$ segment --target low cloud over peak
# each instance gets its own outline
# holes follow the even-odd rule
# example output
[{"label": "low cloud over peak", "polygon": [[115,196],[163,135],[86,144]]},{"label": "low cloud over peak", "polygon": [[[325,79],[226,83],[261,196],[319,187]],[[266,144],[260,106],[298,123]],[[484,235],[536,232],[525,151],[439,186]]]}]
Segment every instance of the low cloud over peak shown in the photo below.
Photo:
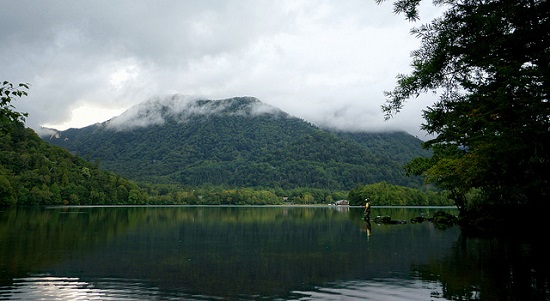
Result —
[{"label": "low cloud over peak", "polygon": [[275,107],[264,103],[253,97],[239,97],[217,100],[211,100],[199,97],[176,94],[164,97],[153,97],[139,104],[134,106],[120,115],[111,119],[106,122],[106,127],[115,130],[128,130],[137,127],[145,127],[155,125],[161,125],[168,119],[172,119],[178,122],[186,122],[192,115],[210,115],[217,114],[247,116],[253,116],[265,114],[273,114],[280,115],[287,114]]}]

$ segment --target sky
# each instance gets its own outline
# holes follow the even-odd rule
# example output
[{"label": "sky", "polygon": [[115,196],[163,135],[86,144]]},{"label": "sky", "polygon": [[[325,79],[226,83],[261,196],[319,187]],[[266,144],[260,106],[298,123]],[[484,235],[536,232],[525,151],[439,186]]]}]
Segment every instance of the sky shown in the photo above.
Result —
[{"label": "sky", "polygon": [[373,0],[207,0],[197,1],[175,0],[123,0],[65,1],[3,0],[0,12],[1,41],[0,46],[0,81],[29,83],[28,96],[12,102],[17,111],[30,113],[25,124],[38,132],[42,126],[58,129],[78,128],[107,120],[150,98],[175,94],[212,99],[224,99],[239,96],[250,96],[317,125],[347,130],[375,131],[404,130],[424,140],[428,137],[420,128],[423,109],[435,102],[431,94],[408,101],[403,110],[386,122],[381,107],[385,102],[384,92],[394,89],[398,73],[410,73],[411,52],[419,47],[420,41],[409,33],[411,28],[428,22],[440,12],[428,0],[421,5],[421,23],[412,23],[393,13],[393,1],[389,0],[379,5]]}]

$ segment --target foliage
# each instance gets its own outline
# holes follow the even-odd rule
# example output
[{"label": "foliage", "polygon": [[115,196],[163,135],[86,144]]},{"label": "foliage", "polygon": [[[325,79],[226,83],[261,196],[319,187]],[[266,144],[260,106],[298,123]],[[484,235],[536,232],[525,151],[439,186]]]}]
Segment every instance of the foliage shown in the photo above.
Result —
[{"label": "foliage", "polygon": [[418,157],[429,157],[432,152],[421,147],[421,141],[417,138],[405,132],[349,132],[337,131],[333,133],[341,138],[355,142],[366,148],[376,156],[381,156],[401,164],[405,164],[411,160]]},{"label": "foliage", "polygon": [[439,144],[433,146],[434,152],[431,158],[420,157],[416,158],[404,166],[407,174],[416,175],[423,175],[427,183],[434,183],[439,187],[448,191],[458,209],[463,213],[466,209],[466,196],[472,188],[469,184],[471,176],[468,172],[474,168],[463,168],[469,166],[464,164],[465,158],[469,154],[453,145]]},{"label": "foliage", "polygon": [[[189,186],[183,187],[173,184],[161,184],[146,183],[138,184],[107,171],[102,171],[99,167],[99,160],[94,164],[57,146],[53,146],[40,139],[32,129],[25,128],[23,122],[26,113],[17,113],[11,104],[12,96],[26,96],[26,92],[14,89],[9,83],[5,84],[5,104],[2,118],[4,131],[0,137],[0,207],[19,205],[101,205],[124,204],[177,204],[242,205],[260,205],[290,203],[297,204],[327,204],[346,197],[347,191],[332,190],[325,188],[295,187],[291,189],[273,188],[230,188],[223,186],[214,186],[209,183],[201,186]],[[297,127],[291,131],[300,130],[307,132],[306,140],[319,139],[324,143],[332,142],[335,138],[330,134]],[[327,154],[306,152],[301,155],[300,161],[292,164],[308,164],[307,157],[330,156]],[[346,153],[338,154],[338,160],[352,162],[359,160],[367,153],[363,150],[361,156],[345,159]],[[284,145],[295,151],[300,145],[300,141]],[[207,165],[215,167],[224,160],[216,159]],[[338,140],[336,146],[342,149],[346,147],[346,142]],[[254,158],[252,154],[244,154],[246,159]],[[234,165],[238,168],[249,171],[246,167]],[[237,136],[238,139],[251,139],[244,136]],[[206,152],[208,148],[204,146],[199,151]],[[251,145],[240,145],[242,149]],[[246,126],[259,125],[251,124],[245,122]],[[316,158],[318,165],[322,158]]]},{"label": "foliage", "polygon": [[[446,9],[442,16],[411,30],[421,41],[421,47],[412,53],[412,72],[408,75],[399,74],[396,89],[386,93],[387,101],[383,108],[388,118],[399,111],[407,100],[429,91],[439,94],[439,100],[424,111],[425,124],[421,127],[437,137],[426,142],[425,147],[434,148],[434,156],[430,159],[419,159],[408,166],[411,174],[423,174],[426,180],[451,190],[459,208],[466,209],[465,194],[471,189],[479,189],[484,205],[514,208],[524,207],[539,208],[546,206],[550,191],[550,104],[549,100],[550,80],[550,2],[541,0],[434,0],[435,5],[443,5]],[[418,0],[399,0],[394,2],[395,13],[403,13],[410,20],[418,20]]]},{"label": "foliage", "polygon": [[[151,108],[149,114],[163,114],[164,124],[123,130],[110,128],[108,123],[98,124],[80,129],[71,129],[57,133],[59,138],[43,137],[50,143],[64,147],[72,152],[101,162],[102,167],[134,180],[162,184],[177,183],[181,185],[197,187],[206,185],[236,187],[251,187],[262,189],[274,187],[289,190],[299,188],[327,189],[335,191],[349,190],[359,183],[374,183],[384,181],[397,185],[420,187],[422,182],[420,177],[407,177],[402,167],[403,157],[411,157],[421,154],[420,140],[404,133],[348,135],[326,131],[285,113],[271,114],[243,114],[238,111],[252,104],[250,98],[235,98],[221,101],[201,101],[202,107],[195,109],[204,111],[210,102],[227,102],[232,109],[216,114],[188,114],[180,112],[185,118],[163,108]],[[360,139],[369,141],[359,143]]]},{"label": "foliage", "polygon": [[14,100],[13,97],[19,97],[26,96],[27,92],[23,89],[29,90],[29,85],[21,82],[18,86],[14,86],[13,84],[5,80],[0,87],[0,134],[7,134],[11,128],[11,124],[16,121],[24,121],[28,114],[15,111],[15,106],[10,103]]},{"label": "foliage", "polygon": [[149,197],[148,204],[155,204],[188,205],[267,205],[298,204],[302,205],[309,204],[324,204],[333,203],[335,200],[347,198],[348,191],[332,191],[328,189],[302,188],[297,188],[288,190],[284,190],[280,188],[231,188],[223,186],[213,186],[209,185],[199,186],[189,186],[183,187],[173,184],[161,184],[145,183],[140,185],[145,188]]},{"label": "foliage", "polygon": [[10,133],[0,136],[0,206],[25,205],[80,205],[103,204],[143,204],[146,200],[146,196],[136,183],[127,180],[110,172],[100,170],[97,166],[78,157],[59,147],[52,146],[40,139],[32,129],[26,128],[20,121],[12,121]]},{"label": "foliage", "polygon": [[432,190],[421,191],[423,190],[399,186],[389,184],[385,182],[366,185],[359,185],[350,191],[348,197],[351,206],[364,206],[366,197],[370,199],[373,206],[451,206],[454,204],[448,198],[446,193],[437,192]]}]

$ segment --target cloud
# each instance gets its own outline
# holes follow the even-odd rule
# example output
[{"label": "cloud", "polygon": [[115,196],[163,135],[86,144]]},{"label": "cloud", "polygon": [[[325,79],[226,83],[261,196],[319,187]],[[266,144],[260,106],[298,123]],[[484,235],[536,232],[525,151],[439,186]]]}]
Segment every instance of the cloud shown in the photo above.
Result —
[{"label": "cloud", "polygon": [[237,102],[233,99],[212,100],[198,97],[176,94],[163,97],[153,97],[133,107],[119,115],[109,120],[105,124],[106,127],[117,131],[122,131],[140,127],[164,124],[169,118],[179,122],[187,122],[191,116],[198,115],[226,114],[244,116],[255,116],[265,114],[274,114],[283,113],[280,109],[264,103],[255,98],[247,97],[250,102],[237,108],[233,107]]},{"label": "cloud", "polygon": [[[0,14],[0,27],[4,29],[3,42],[0,46],[1,79],[16,82],[29,82],[31,86],[28,97],[14,103],[18,110],[28,112],[27,126],[37,129],[42,125],[65,127],[81,127],[75,120],[84,120],[80,115],[86,115],[91,123],[104,121],[152,97],[175,93],[215,99],[249,95],[289,113],[319,125],[366,130],[403,129],[416,135],[421,120],[420,111],[428,102],[410,103],[410,113],[404,112],[389,122],[384,122],[380,107],[384,102],[383,91],[393,89],[396,74],[409,71],[409,53],[418,46],[418,41],[408,33],[414,25],[393,14],[391,2],[376,5],[375,1],[349,0],[344,1],[306,0],[261,1],[249,0],[190,1],[168,0],[58,2],[54,1],[7,0]],[[428,6],[423,9],[430,17],[438,12]]]}]

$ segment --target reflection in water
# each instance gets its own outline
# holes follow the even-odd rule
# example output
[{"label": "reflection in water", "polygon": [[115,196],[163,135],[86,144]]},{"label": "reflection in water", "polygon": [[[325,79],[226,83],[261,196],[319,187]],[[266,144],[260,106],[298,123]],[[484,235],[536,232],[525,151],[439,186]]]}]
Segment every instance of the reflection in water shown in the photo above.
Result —
[{"label": "reflection in water", "polygon": [[365,222],[365,231],[368,239],[369,236],[370,237],[372,229],[372,226],[369,219],[366,219]]},{"label": "reflection in water", "polygon": [[[472,238],[462,235],[457,227],[441,230],[428,223],[397,225],[383,225],[364,223],[362,208],[345,207],[343,212],[329,207],[76,207],[41,209],[18,208],[0,213],[0,300],[42,300],[71,298],[111,300],[185,299],[192,300],[229,299],[332,300],[336,299],[407,300],[545,300],[540,298],[548,295],[548,259],[544,250],[527,242],[521,243]],[[406,220],[422,214],[429,215],[436,210],[374,207],[372,214]]]},{"label": "reflection in water", "polygon": [[422,281],[437,281],[443,284],[442,297],[451,300],[549,300],[550,296],[549,259],[550,250],[546,243],[537,238],[533,239],[526,232],[526,237],[488,238],[470,237],[466,235],[461,235],[453,247],[453,251],[437,260],[419,265],[414,265],[412,269]]}]

